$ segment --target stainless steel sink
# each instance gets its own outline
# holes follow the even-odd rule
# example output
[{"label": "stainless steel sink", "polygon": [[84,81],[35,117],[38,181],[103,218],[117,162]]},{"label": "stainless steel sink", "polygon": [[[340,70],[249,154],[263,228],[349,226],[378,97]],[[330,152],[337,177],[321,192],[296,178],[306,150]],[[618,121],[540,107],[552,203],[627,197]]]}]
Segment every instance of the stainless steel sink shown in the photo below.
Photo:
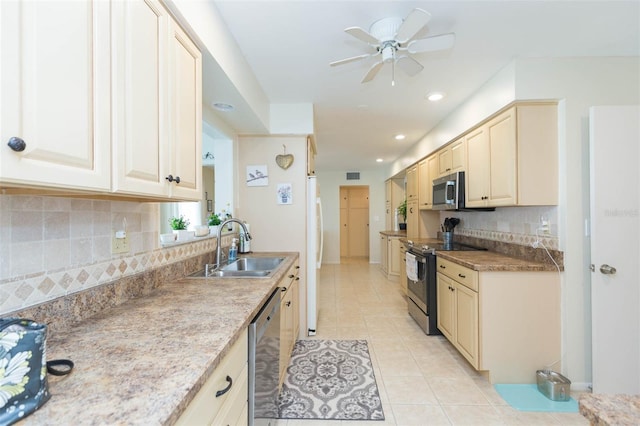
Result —
[{"label": "stainless steel sink", "polygon": [[218,278],[269,278],[274,270],[283,262],[284,258],[280,257],[243,257],[221,268],[214,270],[209,270],[207,275],[207,269],[201,270],[189,275],[187,278],[201,278],[205,277]]},{"label": "stainless steel sink", "polygon": [[222,271],[268,271],[277,268],[285,258],[273,257],[243,257],[221,268]]}]

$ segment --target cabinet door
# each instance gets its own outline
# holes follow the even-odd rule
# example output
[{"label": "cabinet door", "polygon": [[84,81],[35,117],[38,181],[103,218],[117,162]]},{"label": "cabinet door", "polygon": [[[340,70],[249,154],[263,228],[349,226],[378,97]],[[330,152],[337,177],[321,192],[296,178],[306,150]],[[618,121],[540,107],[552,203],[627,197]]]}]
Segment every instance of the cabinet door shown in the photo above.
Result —
[{"label": "cabinet door", "polygon": [[292,293],[290,285],[286,292],[282,294],[280,318],[280,360],[279,364],[280,384],[282,384],[286,370],[290,357],[293,338]]},{"label": "cabinet door", "polygon": [[406,174],[407,201],[417,200],[418,198],[417,168],[418,170],[417,164],[408,168]]},{"label": "cabinet door", "polygon": [[113,36],[115,49],[113,61],[114,103],[114,145],[113,153],[114,163],[119,166],[114,169],[113,191],[122,193],[168,197],[170,185],[165,179],[169,172],[168,132],[167,75],[167,54],[168,14],[162,5],[156,0],[113,2]]},{"label": "cabinet door", "polygon": [[490,166],[490,171],[489,206],[503,206],[516,204],[516,185],[517,181],[516,168],[516,121],[515,108],[512,108],[494,119],[487,124],[490,158],[489,162]]},{"label": "cabinet door", "polygon": [[381,262],[381,266],[382,270],[386,275],[388,271],[388,237],[384,235],[380,235],[380,240]]},{"label": "cabinet door", "polygon": [[424,159],[419,162],[418,167],[418,194],[419,208],[422,209],[428,208],[431,206],[432,194],[432,182],[429,180],[430,178],[429,162],[428,159]]},{"label": "cabinet door", "polygon": [[467,170],[465,178],[466,192],[466,207],[482,207],[486,205],[488,199],[489,191],[488,187],[490,178],[490,157],[487,133],[482,127],[469,133],[466,137],[467,146],[466,147],[468,158]]},{"label": "cabinet door", "polygon": [[[2,143],[0,150],[0,181],[11,184],[108,191],[111,185],[110,138],[110,58],[111,52],[109,35],[110,3],[98,0],[81,2],[61,1],[0,1],[0,37],[2,44],[0,55],[0,131]],[[7,144],[11,137],[23,139],[27,147],[22,151],[13,151]]]},{"label": "cabinet door", "polygon": [[420,234],[419,225],[419,208],[417,200],[407,203],[407,238],[419,238]]},{"label": "cabinet door", "polygon": [[461,138],[457,141],[452,143],[450,147],[451,153],[451,173],[458,171],[462,171],[466,170],[467,163],[466,148],[466,138]]},{"label": "cabinet door", "polygon": [[396,276],[400,274],[400,268],[399,249],[400,243],[399,238],[389,238],[388,251],[389,274],[392,275],[396,275]]},{"label": "cabinet door", "polygon": [[393,229],[394,223],[393,225],[393,220],[394,216],[391,205],[392,193],[392,183],[390,179],[385,182],[385,230],[389,230]]},{"label": "cabinet door", "polygon": [[398,252],[399,260],[399,269],[400,267],[399,273],[400,279],[399,277],[399,282],[404,294],[406,295],[407,289],[406,263],[406,246],[400,242],[399,247],[399,254]]},{"label": "cabinet door", "polygon": [[451,173],[451,163],[452,165],[451,156],[451,150],[447,147],[444,148],[437,152],[438,162],[438,166],[439,176],[447,175],[447,174]]},{"label": "cabinet door", "polygon": [[171,148],[169,158],[169,173],[181,180],[171,184],[171,198],[196,201],[201,199],[202,165],[202,61],[201,54],[197,47],[177,24],[172,19],[169,23],[169,105],[170,127],[169,143]]},{"label": "cabinet door", "polygon": [[438,328],[449,341],[454,342],[454,294],[452,290],[454,287],[453,281],[448,277],[438,272],[437,277],[437,304],[438,308],[437,313],[437,324]]},{"label": "cabinet door", "polygon": [[479,336],[478,309],[478,293],[471,290],[460,284],[455,283],[455,325],[456,329],[455,336],[455,344],[465,358],[477,369],[479,365],[478,334]]}]

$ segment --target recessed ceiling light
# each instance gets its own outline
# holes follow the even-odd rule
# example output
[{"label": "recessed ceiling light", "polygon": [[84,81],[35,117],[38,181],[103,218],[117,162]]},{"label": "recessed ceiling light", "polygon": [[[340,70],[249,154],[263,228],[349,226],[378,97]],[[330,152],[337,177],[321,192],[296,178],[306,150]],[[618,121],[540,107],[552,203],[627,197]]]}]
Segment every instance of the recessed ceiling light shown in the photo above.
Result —
[{"label": "recessed ceiling light", "polygon": [[401,134],[397,134],[395,137],[396,140],[401,140],[405,139],[405,135]]},{"label": "recessed ceiling light", "polygon": [[380,163],[384,161],[382,158],[378,158],[377,160],[376,158],[376,162]]},{"label": "recessed ceiling light", "polygon": [[215,109],[226,112],[229,112],[234,110],[234,106],[228,103],[216,102],[217,103],[213,103],[212,105]]},{"label": "recessed ceiling light", "polygon": [[444,98],[445,94],[441,92],[430,92],[426,94],[426,98],[430,101],[435,102],[440,100]]}]

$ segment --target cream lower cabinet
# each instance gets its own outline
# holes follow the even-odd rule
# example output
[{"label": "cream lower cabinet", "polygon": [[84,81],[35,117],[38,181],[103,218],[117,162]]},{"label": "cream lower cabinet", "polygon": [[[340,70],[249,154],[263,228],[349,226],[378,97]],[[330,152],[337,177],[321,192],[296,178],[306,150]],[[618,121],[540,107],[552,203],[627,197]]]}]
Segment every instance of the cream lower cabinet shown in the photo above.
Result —
[{"label": "cream lower cabinet", "polygon": [[380,235],[381,241],[381,269],[388,279],[399,276],[400,272],[400,267],[399,250],[401,245],[399,237],[390,236],[382,234]]},{"label": "cream lower cabinet", "polygon": [[239,337],[230,350],[213,372],[179,418],[175,425],[186,426],[213,425],[246,425],[248,416],[248,333],[246,329]]},{"label": "cream lower cabinet", "polygon": [[403,291],[403,295],[407,293],[407,286],[406,263],[406,252],[407,250],[405,245],[399,241],[398,248],[398,253],[395,255],[399,257],[399,282],[400,286]]},{"label": "cream lower cabinet", "polygon": [[386,275],[388,274],[389,266],[388,245],[389,237],[385,235],[381,234],[380,237],[380,244],[381,262],[381,266],[382,272]]},{"label": "cream lower cabinet", "polygon": [[438,327],[444,335],[473,367],[487,375],[491,383],[536,383],[535,371],[544,368],[560,369],[560,280],[557,272],[527,271],[475,271],[440,257],[437,260],[437,283]]},{"label": "cream lower cabinet", "polygon": [[299,301],[299,265],[297,261],[286,274],[280,286],[282,292],[281,296],[280,337],[279,386],[282,386],[293,349],[299,333],[299,314],[300,310]]},{"label": "cream lower cabinet", "polygon": [[59,1],[0,1],[0,38],[2,42],[0,55],[0,187],[37,187],[109,192],[111,185],[111,164],[110,160],[111,130],[110,96],[111,92],[110,73],[111,48],[110,41],[110,3],[99,0],[79,2]]}]

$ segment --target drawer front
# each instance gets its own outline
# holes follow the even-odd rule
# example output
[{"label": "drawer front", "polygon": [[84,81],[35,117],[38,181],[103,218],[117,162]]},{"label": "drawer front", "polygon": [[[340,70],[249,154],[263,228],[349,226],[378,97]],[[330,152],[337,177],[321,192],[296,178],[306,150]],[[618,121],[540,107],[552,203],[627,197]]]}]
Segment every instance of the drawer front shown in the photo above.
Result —
[{"label": "drawer front", "polygon": [[230,392],[229,398],[211,424],[214,425],[226,425],[249,424],[244,421],[248,416],[248,369],[246,366],[243,372],[243,377],[238,379],[238,383],[234,382],[234,386]]},{"label": "drawer front", "polygon": [[444,259],[437,258],[437,271],[445,275],[472,290],[478,292],[478,272]]},{"label": "drawer front", "polygon": [[[242,388],[243,382],[246,389],[247,374],[248,340],[248,333],[246,329],[234,344],[231,349],[211,375],[178,420],[176,425],[211,424],[214,419],[225,403],[230,397],[235,394],[238,388]],[[216,392],[227,388],[230,384],[227,380],[227,376],[231,378],[233,382],[230,390],[221,396],[216,397]]]},{"label": "drawer front", "polygon": [[296,279],[299,275],[299,271],[300,271],[298,262],[295,262],[289,269],[286,273],[285,276],[281,281],[281,287],[283,290],[283,292],[288,290],[291,285]]}]

